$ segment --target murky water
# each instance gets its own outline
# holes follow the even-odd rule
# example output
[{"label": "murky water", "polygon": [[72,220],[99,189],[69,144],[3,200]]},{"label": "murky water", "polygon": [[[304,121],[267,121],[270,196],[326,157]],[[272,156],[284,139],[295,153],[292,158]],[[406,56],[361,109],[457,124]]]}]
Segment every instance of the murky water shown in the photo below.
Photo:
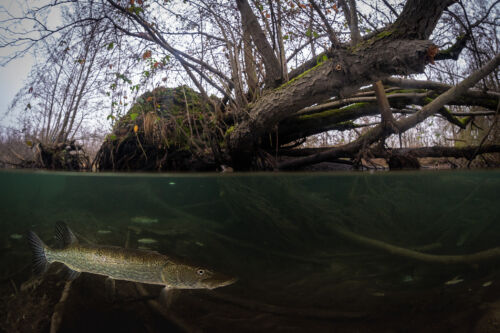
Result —
[{"label": "murky water", "polygon": [[[154,332],[170,331],[295,332],[487,332],[488,325],[500,322],[500,249],[490,250],[500,247],[500,171],[438,172],[398,173],[201,175],[35,173],[0,172],[0,213],[1,219],[0,246],[2,306],[1,326],[5,331],[34,329],[48,332],[54,321],[53,312],[59,313],[59,331]],[[57,221],[65,221],[83,242],[151,249],[167,255],[172,254],[239,278],[237,284],[214,290],[181,290],[172,296],[168,310],[155,300],[159,288],[118,281],[116,299],[111,303],[104,298],[104,278],[84,273],[72,283],[67,299],[59,302],[65,283],[60,267],[53,268],[41,279],[33,279],[30,270],[30,255],[24,234],[31,229],[50,245],[54,244],[54,226]]]}]

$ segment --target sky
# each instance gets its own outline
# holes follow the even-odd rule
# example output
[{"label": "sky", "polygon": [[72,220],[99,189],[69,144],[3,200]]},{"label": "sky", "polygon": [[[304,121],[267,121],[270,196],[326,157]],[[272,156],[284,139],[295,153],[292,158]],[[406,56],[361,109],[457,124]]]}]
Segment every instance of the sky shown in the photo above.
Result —
[{"label": "sky", "polygon": [[[33,57],[29,55],[27,55],[22,58],[16,59],[10,62],[5,66],[0,66],[0,126],[7,126],[12,125],[15,119],[12,115],[8,117],[6,115],[9,105],[18,91],[21,89],[34,62]],[[0,5],[14,14],[20,14],[21,6],[18,1],[4,0],[0,0]],[[15,49],[10,48],[0,48],[0,57],[9,56]],[[1,18],[5,17],[3,14]]]},{"label": "sky", "polygon": [[[14,125],[15,119],[15,115],[6,116],[7,111],[9,106],[17,92],[22,88],[27,77],[35,61],[32,55],[28,53],[24,57],[13,60],[4,66],[0,66],[0,127]],[[36,1],[28,0],[24,1],[20,0],[0,0],[0,6],[4,10],[8,10],[12,15],[21,16],[27,7],[38,6],[42,6],[50,0],[44,0]],[[49,26],[57,26],[61,22],[59,10],[52,10],[47,17]],[[7,47],[5,48],[0,48],[0,58],[8,56],[14,52],[14,48]],[[1,11],[0,19],[5,19],[5,14]],[[20,25],[17,30],[28,27]]]},{"label": "sky", "polygon": [[[22,58],[13,60],[5,66],[0,68],[0,126],[6,126],[13,125],[14,118],[12,115],[6,116],[9,105],[16,94],[22,87],[33,64],[33,58],[29,55],[27,55]],[[0,54],[3,55],[3,50],[0,50]]]}]

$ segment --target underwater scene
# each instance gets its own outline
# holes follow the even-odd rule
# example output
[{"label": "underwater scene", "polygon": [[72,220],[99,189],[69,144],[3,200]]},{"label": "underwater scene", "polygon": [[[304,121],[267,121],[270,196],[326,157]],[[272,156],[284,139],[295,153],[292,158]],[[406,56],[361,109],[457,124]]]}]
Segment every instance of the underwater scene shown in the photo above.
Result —
[{"label": "underwater scene", "polygon": [[108,174],[0,171],[0,263],[0,332],[500,332],[500,170],[485,171],[384,172],[374,173],[146,174]]}]

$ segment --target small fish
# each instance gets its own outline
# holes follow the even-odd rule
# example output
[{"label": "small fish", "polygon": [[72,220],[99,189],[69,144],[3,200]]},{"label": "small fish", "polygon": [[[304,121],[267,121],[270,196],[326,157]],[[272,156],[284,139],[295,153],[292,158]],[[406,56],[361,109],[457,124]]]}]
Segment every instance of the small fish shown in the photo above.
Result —
[{"label": "small fish", "polygon": [[153,244],[157,243],[157,240],[150,238],[142,238],[138,240],[138,243],[143,244]]},{"label": "small fish", "polygon": [[23,237],[22,235],[18,234],[14,233],[16,234],[11,234],[10,237],[11,239],[18,240],[22,239]]},{"label": "small fish", "polygon": [[109,230],[98,230],[97,233],[99,234],[106,235],[104,234],[109,234],[112,232]]},{"label": "small fish", "polygon": [[133,223],[144,224],[149,224],[158,223],[158,219],[154,218],[151,218],[143,216],[135,216],[137,217],[132,217],[131,220]]},{"label": "small fish", "polygon": [[453,279],[446,282],[445,281],[445,285],[453,285],[463,282],[464,280],[459,278],[458,276],[454,277]]},{"label": "small fish", "polygon": [[153,251],[125,248],[114,246],[105,246],[80,244],[75,236],[66,224],[61,222],[56,224],[56,237],[63,245],[61,249],[48,248],[34,232],[29,231],[27,236],[33,255],[34,273],[44,273],[52,262],[61,262],[69,268],[69,279],[77,278],[81,272],[103,275],[113,279],[130,281],[149,284],[163,285],[167,289],[212,289],[229,285],[234,283],[236,279],[213,271],[207,268],[188,264],[180,260]]}]

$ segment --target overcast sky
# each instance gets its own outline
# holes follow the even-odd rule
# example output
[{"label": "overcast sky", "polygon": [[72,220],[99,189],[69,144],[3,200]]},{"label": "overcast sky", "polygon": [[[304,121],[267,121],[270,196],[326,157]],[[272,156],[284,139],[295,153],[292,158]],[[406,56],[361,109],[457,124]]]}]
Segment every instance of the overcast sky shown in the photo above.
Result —
[{"label": "overcast sky", "polygon": [[[12,121],[11,117],[6,118],[6,113],[9,105],[15,95],[23,85],[23,83],[33,64],[33,58],[29,55],[19,59],[16,59],[5,66],[0,66],[0,126],[11,125]],[[5,0],[0,0],[0,5],[15,15],[20,15],[22,11],[22,6],[19,1]],[[0,57],[5,57],[10,55],[14,49],[10,48],[0,48]],[[6,17],[3,14],[2,19]]]},{"label": "overcast sky", "polygon": [[[0,66],[0,126],[5,126],[12,125],[15,119],[15,115],[10,115],[6,118],[6,114],[9,105],[20,88],[22,88],[29,72],[34,63],[34,59],[29,53],[23,57],[13,60],[5,66]],[[22,13],[26,11],[28,7],[37,6],[42,6],[50,0],[42,0],[36,1],[26,0],[0,0],[0,6],[13,15],[22,17]],[[47,18],[48,25],[56,26],[61,23],[59,10],[57,6],[55,10],[51,10]],[[6,57],[12,54],[16,50],[12,48],[0,48],[0,57]],[[6,19],[5,13],[0,13],[0,19]],[[19,29],[14,29],[18,31]]]},{"label": "overcast sky", "polygon": [[[23,85],[23,83],[33,64],[33,58],[28,55],[22,58],[14,60],[4,67],[0,67],[0,126],[12,125],[12,117],[6,117],[6,113],[9,105],[15,95]],[[1,53],[4,50],[0,50]]]}]

